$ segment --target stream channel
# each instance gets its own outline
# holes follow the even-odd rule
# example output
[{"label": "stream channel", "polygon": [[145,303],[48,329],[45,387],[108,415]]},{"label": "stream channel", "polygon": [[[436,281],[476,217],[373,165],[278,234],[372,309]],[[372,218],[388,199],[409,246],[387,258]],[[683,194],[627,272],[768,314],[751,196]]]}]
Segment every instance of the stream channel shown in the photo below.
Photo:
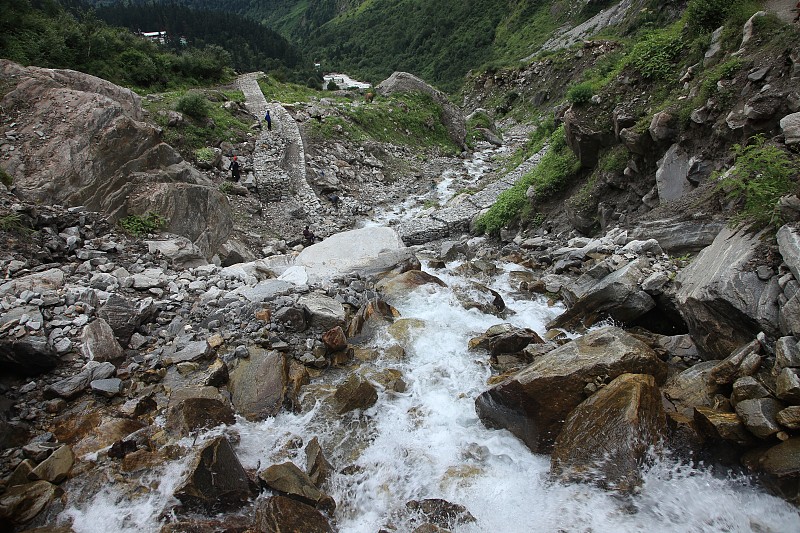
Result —
[{"label": "stream channel", "polygon": [[[305,470],[304,447],[292,444],[317,438],[335,472],[326,491],[336,500],[335,528],[342,533],[376,533],[381,530],[411,533],[417,524],[404,512],[406,501],[437,497],[464,506],[477,520],[450,528],[457,533],[489,532],[508,533],[603,532],[800,532],[800,518],[796,508],[764,491],[747,479],[700,465],[687,465],[669,456],[656,460],[643,473],[643,483],[636,493],[626,497],[586,484],[566,484],[549,478],[550,457],[534,454],[508,431],[486,429],[476,415],[474,399],[485,390],[491,373],[486,354],[467,351],[468,340],[505,320],[461,307],[451,288],[470,283],[466,277],[455,275],[457,262],[444,269],[423,268],[442,279],[449,287],[422,286],[396,306],[404,319],[414,319],[404,359],[383,359],[361,364],[376,371],[399,369],[408,388],[402,393],[379,389],[377,404],[366,410],[337,415],[326,401],[305,400],[301,414],[286,412],[260,422],[241,421],[224,432],[239,434],[236,452],[246,469],[255,469],[290,460]],[[84,504],[66,509],[61,518],[72,518],[75,532],[159,532],[161,518],[177,502],[171,497],[189,457],[170,463],[163,471],[153,472],[153,489],[137,497],[116,493],[110,485]],[[523,268],[505,263],[490,283],[514,313],[504,321],[545,334],[545,324],[564,310],[562,306],[548,306],[544,299],[518,299],[509,283],[509,272]],[[456,175],[444,175],[429,197],[444,203],[467,180],[478,180],[488,153],[481,153]],[[354,367],[326,373],[310,385],[314,398],[326,397]],[[382,213],[366,224],[384,224],[405,219],[421,209],[421,199]],[[378,332],[370,346],[383,349],[393,342],[386,332]],[[189,446],[224,431],[218,428]]]}]

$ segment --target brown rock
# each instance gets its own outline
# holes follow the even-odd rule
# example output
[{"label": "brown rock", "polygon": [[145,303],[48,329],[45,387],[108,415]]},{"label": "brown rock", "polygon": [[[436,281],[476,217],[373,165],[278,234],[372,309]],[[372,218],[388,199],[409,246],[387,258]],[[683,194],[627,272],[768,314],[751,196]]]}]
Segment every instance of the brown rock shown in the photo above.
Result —
[{"label": "brown rock", "polygon": [[213,439],[198,452],[189,468],[187,477],[177,489],[175,495],[186,507],[203,509],[208,512],[216,512],[227,509],[241,507],[252,495],[250,481],[226,437],[220,436]]},{"label": "brown rock", "polygon": [[345,349],[347,346],[347,338],[343,330],[340,326],[337,326],[329,330],[322,335],[322,340],[330,352],[336,352]]},{"label": "brown rock", "polygon": [[419,287],[429,284],[445,287],[446,285],[442,280],[435,276],[419,270],[411,270],[390,278],[383,279],[376,284],[375,288],[383,297],[386,301],[391,302],[396,301],[405,297],[412,291]]},{"label": "brown rock", "polygon": [[508,429],[522,440],[536,453],[547,452],[551,447],[569,413],[585,399],[584,387],[600,378],[614,378],[625,373],[648,373],[655,376],[657,382],[663,382],[666,376],[666,366],[648,346],[618,328],[607,327],[589,333],[542,356],[525,369],[480,395],[476,400],[476,409],[481,420],[488,426]]},{"label": "brown rock", "polygon": [[399,316],[399,312],[385,301],[378,299],[373,299],[366,302],[352,318],[349,324],[346,334],[347,338],[351,339],[362,334],[367,335],[371,334],[371,325],[375,323],[383,324],[392,321]]},{"label": "brown rock", "polygon": [[206,398],[198,397],[185,399],[171,406],[167,414],[167,428],[179,435],[186,436],[201,429],[215,427],[222,424],[231,425],[236,423],[234,412],[230,404],[215,398]]},{"label": "brown rock", "polygon": [[676,410],[684,416],[690,419],[694,418],[694,407],[714,407],[716,403],[716,397],[723,389],[717,385],[711,382],[708,377],[713,369],[718,365],[718,361],[708,361],[697,364],[670,378],[663,388],[665,398],[672,402]]},{"label": "brown rock", "polygon": [[314,533],[330,533],[334,531],[323,514],[313,507],[296,500],[281,496],[271,496],[271,497],[257,501],[255,513],[255,530],[259,533],[286,533],[291,532]]},{"label": "brown rock", "polygon": [[334,398],[338,406],[337,413],[342,414],[357,409],[367,409],[376,403],[377,399],[377,392],[374,386],[366,379],[361,375],[357,373],[353,373],[337,388],[334,394]]},{"label": "brown rock", "polygon": [[697,426],[704,435],[711,438],[724,440],[733,442],[742,446],[752,445],[755,441],[752,436],[736,413],[724,412],[705,407],[696,407],[694,420]]},{"label": "brown rock", "polygon": [[335,503],[332,498],[318,489],[307,474],[291,462],[286,462],[278,465],[272,465],[259,474],[259,478],[271,489],[288,497],[330,512],[335,511]]},{"label": "brown rock", "polygon": [[481,336],[470,339],[468,344],[469,350],[487,350],[494,358],[501,354],[511,354],[519,352],[530,344],[543,344],[544,340],[533,330],[526,328],[517,328],[510,324],[500,324],[491,327]]},{"label": "brown rock", "polygon": [[659,390],[652,376],[640,374],[623,374],[579,405],[569,416],[555,442],[551,460],[551,470],[553,474],[567,479],[594,482],[606,487],[622,491],[629,491],[640,484],[640,467],[651,447],[657,446],[666,433],[666,423]]},{"label": "brown rock", "polygon": [[71,469],[74,463],[75,457],[70,447],[65,445],[60,447],[47,458],[34,468],[28,475],[28,479],[32,481],[44,480],[56,484],[60,483],[65,480]]},{"label": "brown rock", "polygon": [[120,418],[111,418],[105,420],[96,427],[92,429],[90,433],[73,446],[73,452],[79,457],[86,454],[96,452],[111,445],[115,442],[146,426],[142,421]]},{"label": "brown rock", "polygon": [[754,340],[735,351],[712,369],[708,377],[710,382],[720,385],[725,385],[733,383],[737,378],[751,375],[755,373],[760,365],[761,359],[759,353],[761,346],[759,340]]},{"label": "brown rock", "polygon": [[406,509],[413,512],[420,514],[426,522],[435,526],[446,528],[453,528],[459,525],[475,522],[475,518],[471,514],[463,505],[455,504],[443,499],[432,498],[421,500],[411,500],[406,503]]},{"label": "brown rock", "polygon": [[28,522],[38,515],[60,492],[59,488],[47,481],[41,480],[25,484],[13,486],[0,496],[0,518],[7,519],[19,524]]},{"label": "brown rock", "polygon": [[791,406],[778,412],[776,419],[779,424],[791,430],[796,430],[800,429],[800,406]]},{"label": "brown rock", "polygon": [[316,487],[321,488],[327,481],[333,471],[333,467],[325,457],[317,437],[315,437],[306,445],[305,452],[306,456],[307,472],[308,477]]},{"label": "brown rock", "polygon": [[239,414],[252,421],[262,420],[278,413],[283,403],[288,382],[288,364],[285,355],[276,351],[268,351],[258,348],[251,348],[249,359],[239,359],[236,366],[230,373],[229,388],[231,392],[233,404]]}]

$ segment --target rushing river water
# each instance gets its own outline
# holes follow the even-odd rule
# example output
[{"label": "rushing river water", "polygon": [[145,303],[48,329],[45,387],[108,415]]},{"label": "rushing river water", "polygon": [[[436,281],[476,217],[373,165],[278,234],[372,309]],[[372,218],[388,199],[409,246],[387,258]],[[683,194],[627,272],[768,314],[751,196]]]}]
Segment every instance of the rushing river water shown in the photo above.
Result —
[{"label": "rushing river water", "polygon": [[[566,484],[549,479],[549,457],[532,453],[508,431],[486,429],[476,415],[474,400],[485,388],[491,374],[487,354],[467,351],[468,340],[502,321],[497,317],[461,307],[451,288],[469,284],[469,279],[453,274],[458,264],[449,264],[447,270],[428,270],[446,282],[449,287],[422,286],[396,305],[404,319],[417,319],[403,359],[380,357],[359,369],[400,370],[408,388],[401,393],[380,389],[377,404],[366,410],[337,415],[325,399],[353,368],[330,370],[310,386],[303,413],[285,413],[258,423],[240,420],[232,430],[240,436],[236,450],[245,468],[255,469],[290,460],[302,468],[307,465],[302,445],[317,436],[324,452],[336,471],[327,490],[337,503],[334,523],[342,533],[375,533],[391,524],[397,532],[411,532],[414,519],[404,512],[406,501],[437,497],[466,507],[477,521],[452,527],[455,532],[551,533],[560,532],[800,532],[800,516],[794,507],[742,479],[705,468],[683,464],[669,457],[657,460],[643,474],[643,483],[637,493],[627,498],[586,484]],[[159,531],[159,517],[175,503],[171,496],[187,462],[186,457],[153,474],[152,490],[122,495],[111,484],[86,503],[66,510],[62,516],[74,519],[75,532]],[[508,283],[509,272],[519,266],[505,265],[491,283],[514,312],[506,321],[544,334],[544,325],[564,309],[541,300],[516,299]],[[444,201],[451,195],[452,176],[446,176],[430,194]],[[379,332],[371,345],[381,351],[395,341],[385,332]],[[413,209],[411,203],[402,210],[385,215],[390,221],[406,218]]]}]

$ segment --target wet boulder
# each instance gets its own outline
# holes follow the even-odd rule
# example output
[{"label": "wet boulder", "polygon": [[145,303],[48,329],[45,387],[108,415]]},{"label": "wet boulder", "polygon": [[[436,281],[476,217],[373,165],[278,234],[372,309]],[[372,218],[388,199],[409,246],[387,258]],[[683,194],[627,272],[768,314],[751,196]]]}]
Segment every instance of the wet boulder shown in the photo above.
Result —
[{"label": "wet boulder", "polygon": [[513,354],[521,351],[530,344],[543,344],[545,341],[534,331],[528,328],[519,328],[507,323],[503,323],[491,327],[481,336],[470,339],[468,344],[469,350],[487,350],[494,359],[501,354]]},{"label": "wet boulder", "polygon": [[272,496],[257,501],[255,512],[255,530],[259,533],[301,532],[306,533],[333,533],[334,531],[325,516],[312,506],[284,496]]},{"label": "wet boulder", "polygon": [[777,415],[785,406],[773,398],[759,398],[761,399],[745,400],[737,403],[735,409],[740,418],[749,431],[756,436],[762,439],[768,438],[776,434],[781,430],[777,420]]},{"label": "wet boulder", "polygon": [[368,336],[372,334],[374,328],[378,325],[392,322],[401,314],[396,309],[386,302],[378,298],[374,298],[366,302],[353,316],[348,326],[346,334],[348,338],[360,336]]},{"label": "wet boulder", "polygon": [[62,491],[55,485],[47,481],[41,480],[25,484],[13,486],[0,496],[0,517],[18,524],[23,524],[29,522],[45,509],[54,498]]},{"label": "wet boulder", "polygon": [[324,485],[334,471],[333,467],[326,458],[316,436],[306,445],[305,450],[307,470],[307,474],[312,483],[317,487],[320,488]]},{"label": "wet boulder", "polygon": [[374,385],[362,375],[358,373],[352,373],[336,390],[334,394],[334,400],[337,406],[337,413],[342,414],[357,409],[367,409],[376,403],[377,399],[377,391]]},{"label": "wet boulder", "polygon": [[443,499],[437,498],[431,498],[420,500],[411,500],[407,502],[405,506],[408,511],[418,514],[425,522],[439,528],[447,528],[446,530],[452,529],[458,526],[476,522],[474,516],[462,505],[453,503]]},{"label": "wet boulder", "polygon": [[188,507],[201,509],[209,513],[213,513],[242,506],[252,497],[251,482],[229,442],[224,436],[217,436],[204,445],[191,462],[186,477],[175,491],[175,497]]},{"label": "wet boulder", "polygon": [[661,403],[661,395],[652,376],[641,374],[622,374],[581,403],[569,416],[555,441],[551,458],[551,473],[565,479],[596,483],[602,486],[621,491],[630,491],[641,483],[639,471],[651,447],[658,447],[666,435],[666,419]]},{"label": "wet boulder", "polygon": [[182,436],[188,435],[201,429],[215,427],[222,424],[232,425],[236,422],[233,409],[230,404],[218,398],[190,397],[177,402],[170,407],[167,414],[167,427],[171,430]]},{"label": "wet boulder", "polygon": [[645,278],[645,269],[650,265],[646,257],[631,262],[617,270],[605,276],[592,286],[583,289],[579,298],[571,305],[569,309],[548,324],[548,329],[565,327],[569,327],[580,321],[601,313],[606,313],[619,322],[630,322],[640,317],[655,307],[655,300],[640,287],[640,280]]},{"label": "wet boulder", "polygon": [[468,287],[455,287],[454,292],[458,300],[465,309],[476,309],[486,314],[489,314],[503,318],[507,315],[506,305],[501,295],[496,291],[482,284],[473,281]]},{"label": "wet boulder", "polygon": [[753,375],[760,367],[762,360],[762,356],[760,355],[761,345],[757,339],[748,343],[736,350],[713,368],[708,376],[709,382],[719,385],[729,385],[739,378]]},{"label": "wet boulder", "polygon": [[657,383],[662,383],[666,377],[666,366],[650,347],[618,328],[606,327],[589,333],[547,353],[522,370],[480,395],[476,400],[476,411],[486,426],[507,429],[517,436],[535,453],[545,453],[549,451],[569,413],[585,399],[585,387],[599,379],[613,379],[625,373],[654,375]]},{"label": "wet boulder", "polygon": [[283,353],[276,351],[269,351],[256,347],[250,349],[250,357],[246,359],[238,359],[236,365],[229,373],[229,388],[231,393],[232,401],[237,413],[252,421],[258,421],[277,414],[282,407],[288,383],[288,365],[286,357]]},{"label": "wet boulder", "polygon": [[376,283],[375,287],[387,302],[392,303],[405,297],[412,291],[425,285],[437,285],[443,287],[447,285],[437,277],[419,270],[412,270],[389,278],[385,278]]},{"label": "wet boulder", "polygon": [[336,352],[345,349],[347,346],[347,338],[341,326],[336,326],[323,334],[322,341],[330,352]]},{"label": "wet boulder", "polygon": [[694,421],[700,432],[707,438],[732,442],[742,446],[746,446],[754,444],[755,440],[736,413],[721,411],[706,407],[695,407]]},{"label": "wet boulder", "polygon": [[332,513],[335,509],[336,505],[332,498],[317,488],[308,475],[292,462],[287,462],[270,466],[259,474],[259,479],[270,489],[280,494]]}]

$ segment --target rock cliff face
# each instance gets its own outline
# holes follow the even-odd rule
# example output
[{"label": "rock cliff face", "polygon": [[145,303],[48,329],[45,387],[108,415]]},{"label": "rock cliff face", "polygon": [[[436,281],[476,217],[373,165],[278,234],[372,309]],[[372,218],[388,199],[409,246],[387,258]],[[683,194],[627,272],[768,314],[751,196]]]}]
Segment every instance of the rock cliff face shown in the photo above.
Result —
[{"label": "rock cliff face", "polygon": [[82,205],[92,210],[108,213],[112,222],[129,215],[141,215],[148,211],[156,212],[168,220],[168,230],[189,237],[210,257],[225,240],[230,232],[230,210],[225,196],[209,186],[211,182],[160,139],[160,130],[144,122],[139,95],[104,80],[74,71],[23,67],[6,60],[0,60],[0,83],[6,88],[1,103],[3,114],[2,168],[13,178],[16,192],[21,198],[45,204]]}]

